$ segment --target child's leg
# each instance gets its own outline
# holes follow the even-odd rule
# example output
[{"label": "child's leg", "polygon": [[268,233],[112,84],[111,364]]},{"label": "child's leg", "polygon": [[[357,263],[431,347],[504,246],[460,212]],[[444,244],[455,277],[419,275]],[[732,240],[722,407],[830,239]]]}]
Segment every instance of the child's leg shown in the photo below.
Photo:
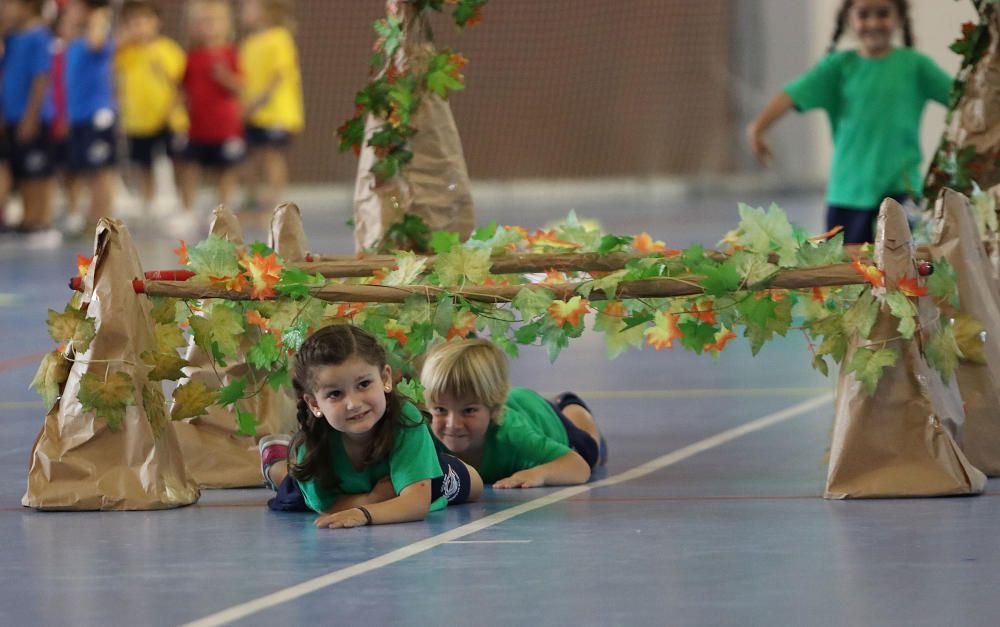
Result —
[{"label": "child's leg", "polygon": [[236,167],[223,167],[218,170],[217,178],[218,194],[218,203],[232,209],[238,186],[238,172]]},{"label": "child's leg", "polygon": [[265,192],[260,202],[261,206],[269,211],[285,200],[284,196],[287,188],[289,175],[288,170],[287,157],[284,149],[277,146],[266,146],[259,149],[263,166],[266,183]]},{"label": "child's leg", "polygon": [[114,189],[114,170],[109,167],[102,167],[90,173],[90,221],[96,223],[100,218],[110,217],[112,209]]},{"label": "child's leg", "polygon": [[18,184],[24,208],[24,218],[21,224],[25,230],[35,230],[44,229],[50,227],[53,193],[53,185],[51,177],[26,178]]},{"label": "child's leg", "polygon": [[459,504],[478,500],[483,490],[483,482],[479,474],[474,468],[456,457],[440,452],[438,456],[443,473],[442,477],[432,480],[431,489],[431,497],[433,501],[441,496],[445,497],[450,505]]},{"label": "child's leg", "polygon": [[550,402],[564,424],[570,443],[570,447],[577,451],[592,467],[605,464],[607,455],[607,448],[605,439],[601,433],[589,408],[581,398],[572,392],[565,392]]},{"label": "child's leg", "polygon": [[176,161],[176,171],[179,184],[179,193],[183,203],[189,209],[193,209],[195,200],[201,177],[201,168],[199,164],[192,160]]}]

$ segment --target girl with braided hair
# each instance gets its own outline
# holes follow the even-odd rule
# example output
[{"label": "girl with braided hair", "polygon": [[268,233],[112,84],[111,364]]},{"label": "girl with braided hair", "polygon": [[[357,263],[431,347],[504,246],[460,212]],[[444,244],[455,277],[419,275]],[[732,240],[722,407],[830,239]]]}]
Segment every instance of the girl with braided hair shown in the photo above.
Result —
[{"label": "girl with braided hair", "polygon": [[[949,102],[952,78],[930,58],[914,50],[909,3],[905,0],[844,0],[838,11],[833,37],[827,55],[809,71],[785,85],[748,127],[747,134],[751,149],[764,166],[773,157],[764,137],[766,130],[792,108],[800,112],[816,108],[826,111],[831,127],[834,151],[827,193],[827,229],[843,227],[845,244],[873,241],[875,219],[879,205],[886,196],[904,203],[917,200],[922,194],[921,157],[919,131],[924,106],[929,99],[945,105]],[[856,49],[837,51],[836,46],[845,30],[849,28],[859,43]],[[893,36],[901,30],[904,47],[894,47]]]},{"label": "girl with braided hair", "polygon": [[293,383],[298,403],[299,432],[290,440],[273,436],[261,440],[262,468],[266,482],[279,494],[268,503],[271,509],[283,511],[314,511],[320,514],[314,523],[318,527],[340,528],[421,520],[431,511],[442,509],[447,505],[476,499],[483,487],[477,472],[453,456],[437,453],[427,423],[415,406],[402,399],[393,387],[392,373],[383,349],[372,335],[353,325],[339,324],[322,328],[303,343],[294,361]]}]

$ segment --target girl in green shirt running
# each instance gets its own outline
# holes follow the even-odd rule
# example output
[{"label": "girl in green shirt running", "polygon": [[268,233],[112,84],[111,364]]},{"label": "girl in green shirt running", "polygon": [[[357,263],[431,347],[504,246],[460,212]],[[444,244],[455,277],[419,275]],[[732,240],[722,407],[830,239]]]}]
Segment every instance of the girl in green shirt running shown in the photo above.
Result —
[{"label": "girl in green shirt running", "polygon": [[446,504],[475,500],[483,486],[476,472],[457,459],[438,453],[422,415],[413,405],[401,399],[393,387],[392,374],[383,349],[372,335],[353,325],[339,324],[321,328],[303,343],[294,360],[293,384],[298,401],[299,432],[290,441],[280,438],[261,439],[262,468],[266,480],[279,494],[268,503],[272,510],[320,512],[314,524],[318,527],[338,528],[421,520],[431,511],[442,509]]},{"label": "girl in green shirt running", "polygon": [[[928,57],[912,49],[912,39],[908,2],[904,0],[844,0],[838,12],[837,22],[829,52],[817,65],[785,86],[749,125],[747,132],[751,150],[764,165],[773,157],[764,137],[766,130],[792,108],[801,111],[818,108],[828,113],[834,148],[827,194],[827,229],[843,228],[845,243],[872,242],[878,207],[887,196],[902,202],[919,199],[923,192],[919,130],[924,107],[930,99],[945,105],[949,102],[952,78]],[[854,50],[835,51],[835,47],[846,26],[854,33],[860,46]],[[905,48],[894,47],[892,39],[897,30],[902,31]]]},{"label": "girl in green shirt running", "polygon": [[573,393],[565,393],[552,403],[531,389],[510,387],[506,355],[496,346],[485,339],[462,339],[437,345],[429,352],[422,370],[421,379],[431,417],[431,431],[446,450],[477,469],[484,482],[492,483],[494,488],[523,488],[584,483],[589,480],[592,469],[606,460],[606,445],[586,404]]}]

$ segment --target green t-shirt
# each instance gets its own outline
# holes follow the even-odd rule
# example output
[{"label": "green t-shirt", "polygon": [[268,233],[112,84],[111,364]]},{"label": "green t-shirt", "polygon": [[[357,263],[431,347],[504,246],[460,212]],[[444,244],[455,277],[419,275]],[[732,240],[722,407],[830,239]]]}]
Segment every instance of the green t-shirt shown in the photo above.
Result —
[{"label": "green t-shirt", "polygon": [[919,129],[925,104],[929,99],[947,105],[953,79],[927,56],[909,48],[897,48],[885,56],[873,59],[861,56],[856,50],[840,51],[829,54],[805,74],[788,83],[784,89],[800,111],[818,108],[825,110],[829,118],[833,139],[834,151],[827,193],[828,204],[857,209],[877,208],[886,196],[907,193],[919,197],[923,191]]},{"label": "green t-shirt", "polygon": [[514,473],[553,461],[570,451],[568,436],[560,419],[548,401],[536,392],[525,388],[513,388],[508,395],[501,425],[491,423],[487,431],[480,465],[476,467],[485,483],[493,483]]},{"label": "green t-shirt", "polygon": [[[343,446],[340,432],[334,431],[329,440],[332,464],[340,485],[340,491],[326,491],[319,489],[312,480],[297,482],[308,506],[316,512],[324,512],[333,505],[338,494],[364,494],[370,492],[380,479],[389,475],[397,495],[406,487],[420,481],[443,476],[432,436],[419,411],[410,402],[404,402],[403,407],[404,422],[419,426],[401,427],[396,435],[393,449],[388,459],[359,470],[354,467]],[[445,496],[433,496],[430,511],[442,510],[448,504]]]}]

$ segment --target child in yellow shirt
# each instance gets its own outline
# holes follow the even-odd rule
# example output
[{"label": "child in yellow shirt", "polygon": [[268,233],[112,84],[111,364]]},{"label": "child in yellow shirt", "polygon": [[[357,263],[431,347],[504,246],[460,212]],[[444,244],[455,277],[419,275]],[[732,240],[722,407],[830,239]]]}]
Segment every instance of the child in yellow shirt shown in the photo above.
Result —
[{"label": "child in yellow shirt", "polygon": [[[291,31],[293,6],[292,0],[244,0],[241,17],[248,34],[240,47],[240,62],[245,74],[243,99],[246,135],[250,149],[249,180],[253,197],[260,208],[271,209],[282,200],[288,180],[287,150],[293,136],[302,130],[304,122],[302,86],[298,55]],[[257,181],[263,181],[264,190],[255,189]]]},{"label": "child in yellow shirt", "polygon": [[[161,153],[174,160],[183,144],[188,125],[187,115],[178,97],[178,85],[184,75],[186,59],[184,50],[173,40],[160,34],[161,22],[158,7],[150,0],[125,0],[121,15],[121,30],[118,36],[119,48],[115,57],[115,67],[117,78],[122,121],[128,141],[129,160],[135,171],[141,198],[147,210],[153,205],[155,191],[153,164],[156,154]],[[179,220],[193,221],[192,206],[193,199],[182,193],[180,201],[185,213]]]}]

